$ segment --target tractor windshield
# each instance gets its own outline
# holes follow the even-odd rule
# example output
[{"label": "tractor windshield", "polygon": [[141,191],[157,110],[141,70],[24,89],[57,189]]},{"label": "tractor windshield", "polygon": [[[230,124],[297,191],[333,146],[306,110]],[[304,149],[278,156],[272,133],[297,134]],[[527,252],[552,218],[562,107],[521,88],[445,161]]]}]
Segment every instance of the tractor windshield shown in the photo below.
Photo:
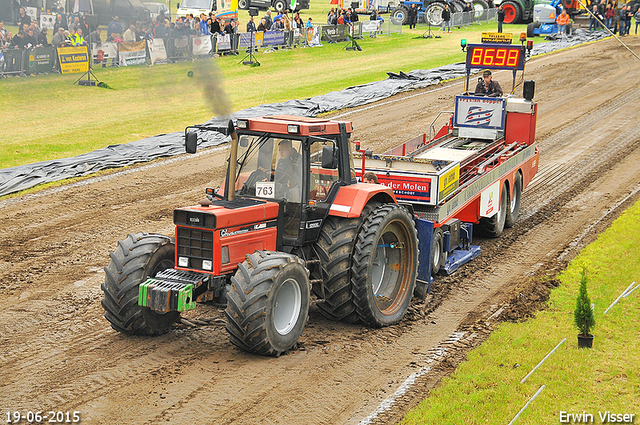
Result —
[{"label": "tractor windshield", "polygon": [[276,137],[250,135],[241,135],[238,144],[238,163],[235,190],[238,195],[285,199],[292,202],[301,202],[302,194],[302,170],[301,141],[292,139]]}]

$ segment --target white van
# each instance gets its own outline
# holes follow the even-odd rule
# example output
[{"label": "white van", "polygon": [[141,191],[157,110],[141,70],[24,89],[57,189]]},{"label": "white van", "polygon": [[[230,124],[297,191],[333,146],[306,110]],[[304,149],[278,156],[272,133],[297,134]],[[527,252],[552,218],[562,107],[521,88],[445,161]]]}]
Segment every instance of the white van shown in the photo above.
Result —
[{"label": "white van", "polygon": [[195,17],[197,17],[202,13],[208,16],[209,12],[213,12],[216,17],[220,17],[223,21],[227,21],[231,19],[237,19],[238,0],[181,0],[178,5],[176,17],[183,17],[190,13]]}]

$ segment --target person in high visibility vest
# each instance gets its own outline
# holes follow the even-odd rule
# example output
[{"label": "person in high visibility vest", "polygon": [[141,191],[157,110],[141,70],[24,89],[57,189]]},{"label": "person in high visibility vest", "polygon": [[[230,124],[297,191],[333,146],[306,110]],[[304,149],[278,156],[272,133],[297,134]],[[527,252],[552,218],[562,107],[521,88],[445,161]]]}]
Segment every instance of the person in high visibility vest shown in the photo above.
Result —
[{"label": "person in high visibility vest", "polygon": [[76,46],[87,45],[87,44],[83,37],[82,30],[83,29],[78,28],[76,32],[75,37],[73,40],[73,46]]},{"label": "person in high visibility vest", "polygon": [[556,21],[558,25],[558,34],[562,34],[566,32],[566,27],[570,22],[570,17],[566,11],[567,10],[563,10],[561,14],[558,16]]}]

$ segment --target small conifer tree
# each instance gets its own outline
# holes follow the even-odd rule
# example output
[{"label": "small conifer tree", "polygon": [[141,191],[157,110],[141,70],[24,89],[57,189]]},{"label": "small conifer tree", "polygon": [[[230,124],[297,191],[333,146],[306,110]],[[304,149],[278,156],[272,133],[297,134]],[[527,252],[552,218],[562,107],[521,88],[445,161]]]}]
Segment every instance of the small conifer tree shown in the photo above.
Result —
[{"label": "small conifer tree", "polygon": [[579,291],[576,303],[576,307],[574,313],[574,320],[576,325],[582,336],[587,336],[591,335],[591,331],[595,325],[595,321],[590,299],[587,293],[587,283],[586,270],[583,268],[581,278]]}]

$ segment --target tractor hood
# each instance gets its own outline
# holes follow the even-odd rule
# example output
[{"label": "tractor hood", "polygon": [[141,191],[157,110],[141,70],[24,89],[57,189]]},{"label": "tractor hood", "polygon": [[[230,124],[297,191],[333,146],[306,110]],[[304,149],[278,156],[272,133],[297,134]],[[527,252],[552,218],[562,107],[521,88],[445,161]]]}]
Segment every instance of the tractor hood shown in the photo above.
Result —
[{"label": "tractor hood", "polygon": [[250,199],[238,199],[233,201],[217,200],[212,201],[211,205],[199,205],[182,208],[174,210],[174,224],[179,225],[193,227],[200,227],[210,229],[218,229],[235,227],[278,218],[279,205],[274,202]]}]

